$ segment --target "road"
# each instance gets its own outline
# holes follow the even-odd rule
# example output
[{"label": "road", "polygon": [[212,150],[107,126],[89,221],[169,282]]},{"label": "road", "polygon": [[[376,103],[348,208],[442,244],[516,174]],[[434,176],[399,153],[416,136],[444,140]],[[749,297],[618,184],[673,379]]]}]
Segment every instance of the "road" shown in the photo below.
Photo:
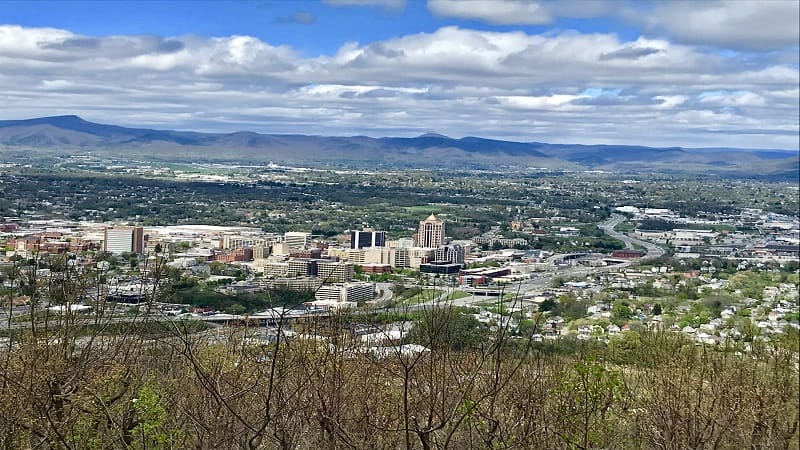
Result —
[{"label": "road", "polygon": [[664,254],[664,250],[660,247],[650,242],[638,239],[616,231],[614,229],[618,224],[623,222],[627,219],[623,215],[617,214],[612,214],[612,216],[604,222],[598,225],[605,233],[612,237],[624,241],[626,248],[633,249],[635,244],[645,248],[647,253],[642,259],[651,259],[660,257]]},{"label": "road", "polygon": [[[551,287],[554,278],[579,278],[594,274],[618,270],[629,266],[633,262],[627,261],[622,263],[606,266],[591,267],[583,266],[576,266],[564,268],[557,268],[553,265],[553,270],[535,273],[533,278],[506,286],[504,293],[522,296],[532,292],[542,292]],[[398,312],[424,310],[437,306],[468,306],[478,303],[484,303],[498,299],[498,297],[484,296],[474,296],[461,298],[450,301],[446,301],[447,296],[453,291],[446,288],[443,293],[436,298],[426,302],[413,305],[399,306],[391,309]]]},{"label": "road", "polygon": [[[117,315],[108,315],[100,319],[96,319],[90,312],[87,316],[74,318],[70,323],[70,326],[91,326],[97,324],[103,325],[125,323],[142,323],[146,321],[153,322],[180,321],[181,318],[174,316],[168,316],[153,313],[148,317],[144,315],[131,316]],[[7,318],[3,318],[0,322],[0,330],[11,329],[26,329],[31,327],[30,320],[16,321],[8,323]],[[60,326],[63,322],[63,315],[60,313],[54,313],[53,317],[49,319],[48,323],[50,327],[55,327]],[[45,323],[44,321],[37,321],[38,326],[43,327]]]},{"label": "road", "polygon": [[[516,284],[510,285],[506,288],[506,292],[521,295],[531,292],[542,292],[551,286],[553,279],[557,277],[567,278],[578,278],[628,267],[633,261],[627,261],[616,265],[592,267],[580,266],[556,269],[536,274],[536,278],[529,279]],[[618,213],[613,215],[598,226],[607,234],[624,242],[627,248],[634,248],[634,244],[644,247],[647,253],[642,259],[651,259],[660,257],[664,254],[664,250],[655,244],[629,236],[614,230],[617,225],[627,219]],[[493,297],[473,296],[459,299],[447,303],[456,306],[468,306],[472,304],[486,302]],[[436,299],[409,307],[405,307],[405,310],[414,310],[430,308],[435,305],[442,305],[449,291],[448,291]],[[547,261],[553,263],[560,255],[554,255]]]},{"label": "road", "polygon": [[382,295],[373,300],[365,302],[376,307],[382,307],[390,304],[393,297],[393,293],[391,289],[391,283],[380,282],[375,284],[380,291]]}]

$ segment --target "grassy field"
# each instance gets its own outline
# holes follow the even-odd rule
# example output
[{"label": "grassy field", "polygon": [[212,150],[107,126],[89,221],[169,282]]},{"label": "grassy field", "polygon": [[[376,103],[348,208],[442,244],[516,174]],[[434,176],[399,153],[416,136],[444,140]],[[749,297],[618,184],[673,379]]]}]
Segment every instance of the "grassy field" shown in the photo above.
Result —
[{"label": "grassy field", "polygon": [[473,295],[463,291],[454,291],[447,296],[447,300],[450,301],[468,297],[470,297]]},{"label": "grassy field", "polygon": [[436,299],[442,294],[442,290],[438,289],[423,289],[422,291],[404,300],[403,303],[407,305],[413,305],[417,304],[422,303]]},{"label": "grassy field", "polygon": [[627,222],[621,222],[615,226],[614,229],[615,231],[623,233],[631,232],[635,230],[635,225],[631,223]]}]

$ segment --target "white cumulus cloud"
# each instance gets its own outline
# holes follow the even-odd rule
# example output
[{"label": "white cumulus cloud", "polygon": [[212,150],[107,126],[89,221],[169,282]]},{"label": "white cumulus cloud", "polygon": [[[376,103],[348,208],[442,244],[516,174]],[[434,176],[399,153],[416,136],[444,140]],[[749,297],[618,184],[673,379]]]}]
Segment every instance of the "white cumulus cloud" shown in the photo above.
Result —
[{"label": "white cumulus cloud", "polygon": [[274,45],[252,36],[86,36],[59,29],[0,26],[0,120],[63,114],[79,114],[90,120],[123,125],[208,131],[248,130],[269,133],[412,135],[433,130],[452,136],[474,135],[527,141],[669,145],[699,145],[797,148],[800,76],[796,66],[768,58],[747,60],[703,46],[673,43],[663,38],[642,37],[628,42],[613,34],[568,32],[534,35],[520,31],[499,32],[450,27],[373,42],[344,44],[334,55],[304,57],[288,46]]},{"label": "white cumulus cloud", "polygon": [[800,2],[793,0],[741,0],[687,1],[674,0],[665,2],[659,2],[645,20],[646,26],[651,30],[664,32],[685,43],[714,45],[719,47],[763,50],[776,49],[788,46],[797,47],[800,43]]},{"label": "white cumulus cloud", "polygon": [[436,15],[446,17],[455,17],[465,19],[481,20],[491,24],[505,25],[514,24],[549,24],[553,19],[548,10],[537,2],[521,0],[430,0],[427,5],[429,10]]}]

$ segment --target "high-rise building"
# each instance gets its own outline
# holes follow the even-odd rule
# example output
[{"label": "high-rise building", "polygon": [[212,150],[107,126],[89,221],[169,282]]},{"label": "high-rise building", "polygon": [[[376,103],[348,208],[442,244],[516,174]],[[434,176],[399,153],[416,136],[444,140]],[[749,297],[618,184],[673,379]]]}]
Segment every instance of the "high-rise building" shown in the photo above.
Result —
[{"label": "high-rise building", "polygon": [[411,248],[415,246],[415,244],[414,239],[406,237],[407,238],[399,238],[396,242],[396,247],[401,248]]},{"label": "high-rise building", "polygon": [[271,247],[262,245],[257,245],[252,248],[253,252],[253,258],[258,260],[265,259],[269,257],[271,253]]},{"label": "high-rise building", "polygon": [[286,232],[284,235],[284,242],[288,245],[292,247],[299,248],[303,248],[307,246],[311,243],[311,233],[303,232]]},{"label": "high-rise building", "polygon": [[354,266],[352,263],[337,261],[339,262],[327,261],[319,261],[317,264],[317,276],[325,282],[346,282],[352,280],[354,276]]},{"label": "high-rise building", "polygon": [[444,244],[445,232],[444,223],[433,214],[431,214],[428,218],[420,222],[417,238],[417,246],[425,248],[437,248]]},{"label": "high-rise building", "polygon": [[362,230],[364,231],[351,231],[351,242],[350,249],[357,249],[371,247],[383,247],[386,243],[386,232],[384,231]]},{"label": "high-rise building", "polygon": [[301,259],[290,259],[288,262],[287,276],[292,278],[297,277],[302,277],[317,276],[317,268],[316,261],[308,259]]},{"label": "high-rise building", "polygon": [[439,263],[464,264],[465,254],[464,249],[461,245],[455,244],[450,244],[448,245],[444,245],[436,249],[435,258],[435,262]]},{"label": "high-rise building", "polygon": [[418,269],[420,265],[431,261],[435,258],[435,249],[429,248],[415,247],[410,249],[406,249],[408,253],[407,262],[408,260],[408,267],[414,269]]},{"label": "high-rise building", "polygon": [[334,282],[347,282],[354,278],[354,265],[348,262],[319,259],[293,258],[288,261],[287,277],[318,277],[327,283]]},{"label": "high-rise building", "polygon": [[142,227],[106,227],[104,235],[104,251],[115,254],[119,254],[128,252],[142,254],[144,250],[144,235]]}]

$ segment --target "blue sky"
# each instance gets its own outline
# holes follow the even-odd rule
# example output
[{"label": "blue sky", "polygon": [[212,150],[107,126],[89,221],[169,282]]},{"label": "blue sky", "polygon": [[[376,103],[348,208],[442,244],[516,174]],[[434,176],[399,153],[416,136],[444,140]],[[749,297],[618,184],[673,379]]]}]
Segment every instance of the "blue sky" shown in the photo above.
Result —
[{"label": "blue sky", "polygon": [[164,36],[195,34],[209,37],[242,34],[253,36],[276,45],[289,45],[308,56],[331,55],[345,42],[372,42],[420,32],[432,32],[443,26],[459,26],[485,30],[523,30],[529,33],[541,33],[559,29],[598,32],[612,31],[625,39],[634,40],[639,36],[636,28],[614,18],[588,18],[582,19],[560,18],[556,24],[536,25],[519,24],[497,25],[488,24],[478,20],[434,15],[426,6],[426,1],[416,1],[337,5],[318,1],[260,1],[142,1],[122,2],[80,1],[34,2],[14,1],[6,3],[0,15],[4,22],[34,27],[46,27],[65,28],[77,33],[97,37],[116,34],[152,34]]},{"label": "blue sky", "polygon": [[799,3],[795,0],[638,2],[621,0],[563,1],[491,0],[330,0],[326,1],[108,2],[3,2],[0,17],[0,120],[60,114],[78,114],[89,120],[132,126],[217,131],[253,130],[258,132],[343,135],[408,136],[434,131],[457,137],[472,135],[526,141],[589,143],[618,143],[696,147],[735,146],[758,148],[798,148],[798,75]]}]

